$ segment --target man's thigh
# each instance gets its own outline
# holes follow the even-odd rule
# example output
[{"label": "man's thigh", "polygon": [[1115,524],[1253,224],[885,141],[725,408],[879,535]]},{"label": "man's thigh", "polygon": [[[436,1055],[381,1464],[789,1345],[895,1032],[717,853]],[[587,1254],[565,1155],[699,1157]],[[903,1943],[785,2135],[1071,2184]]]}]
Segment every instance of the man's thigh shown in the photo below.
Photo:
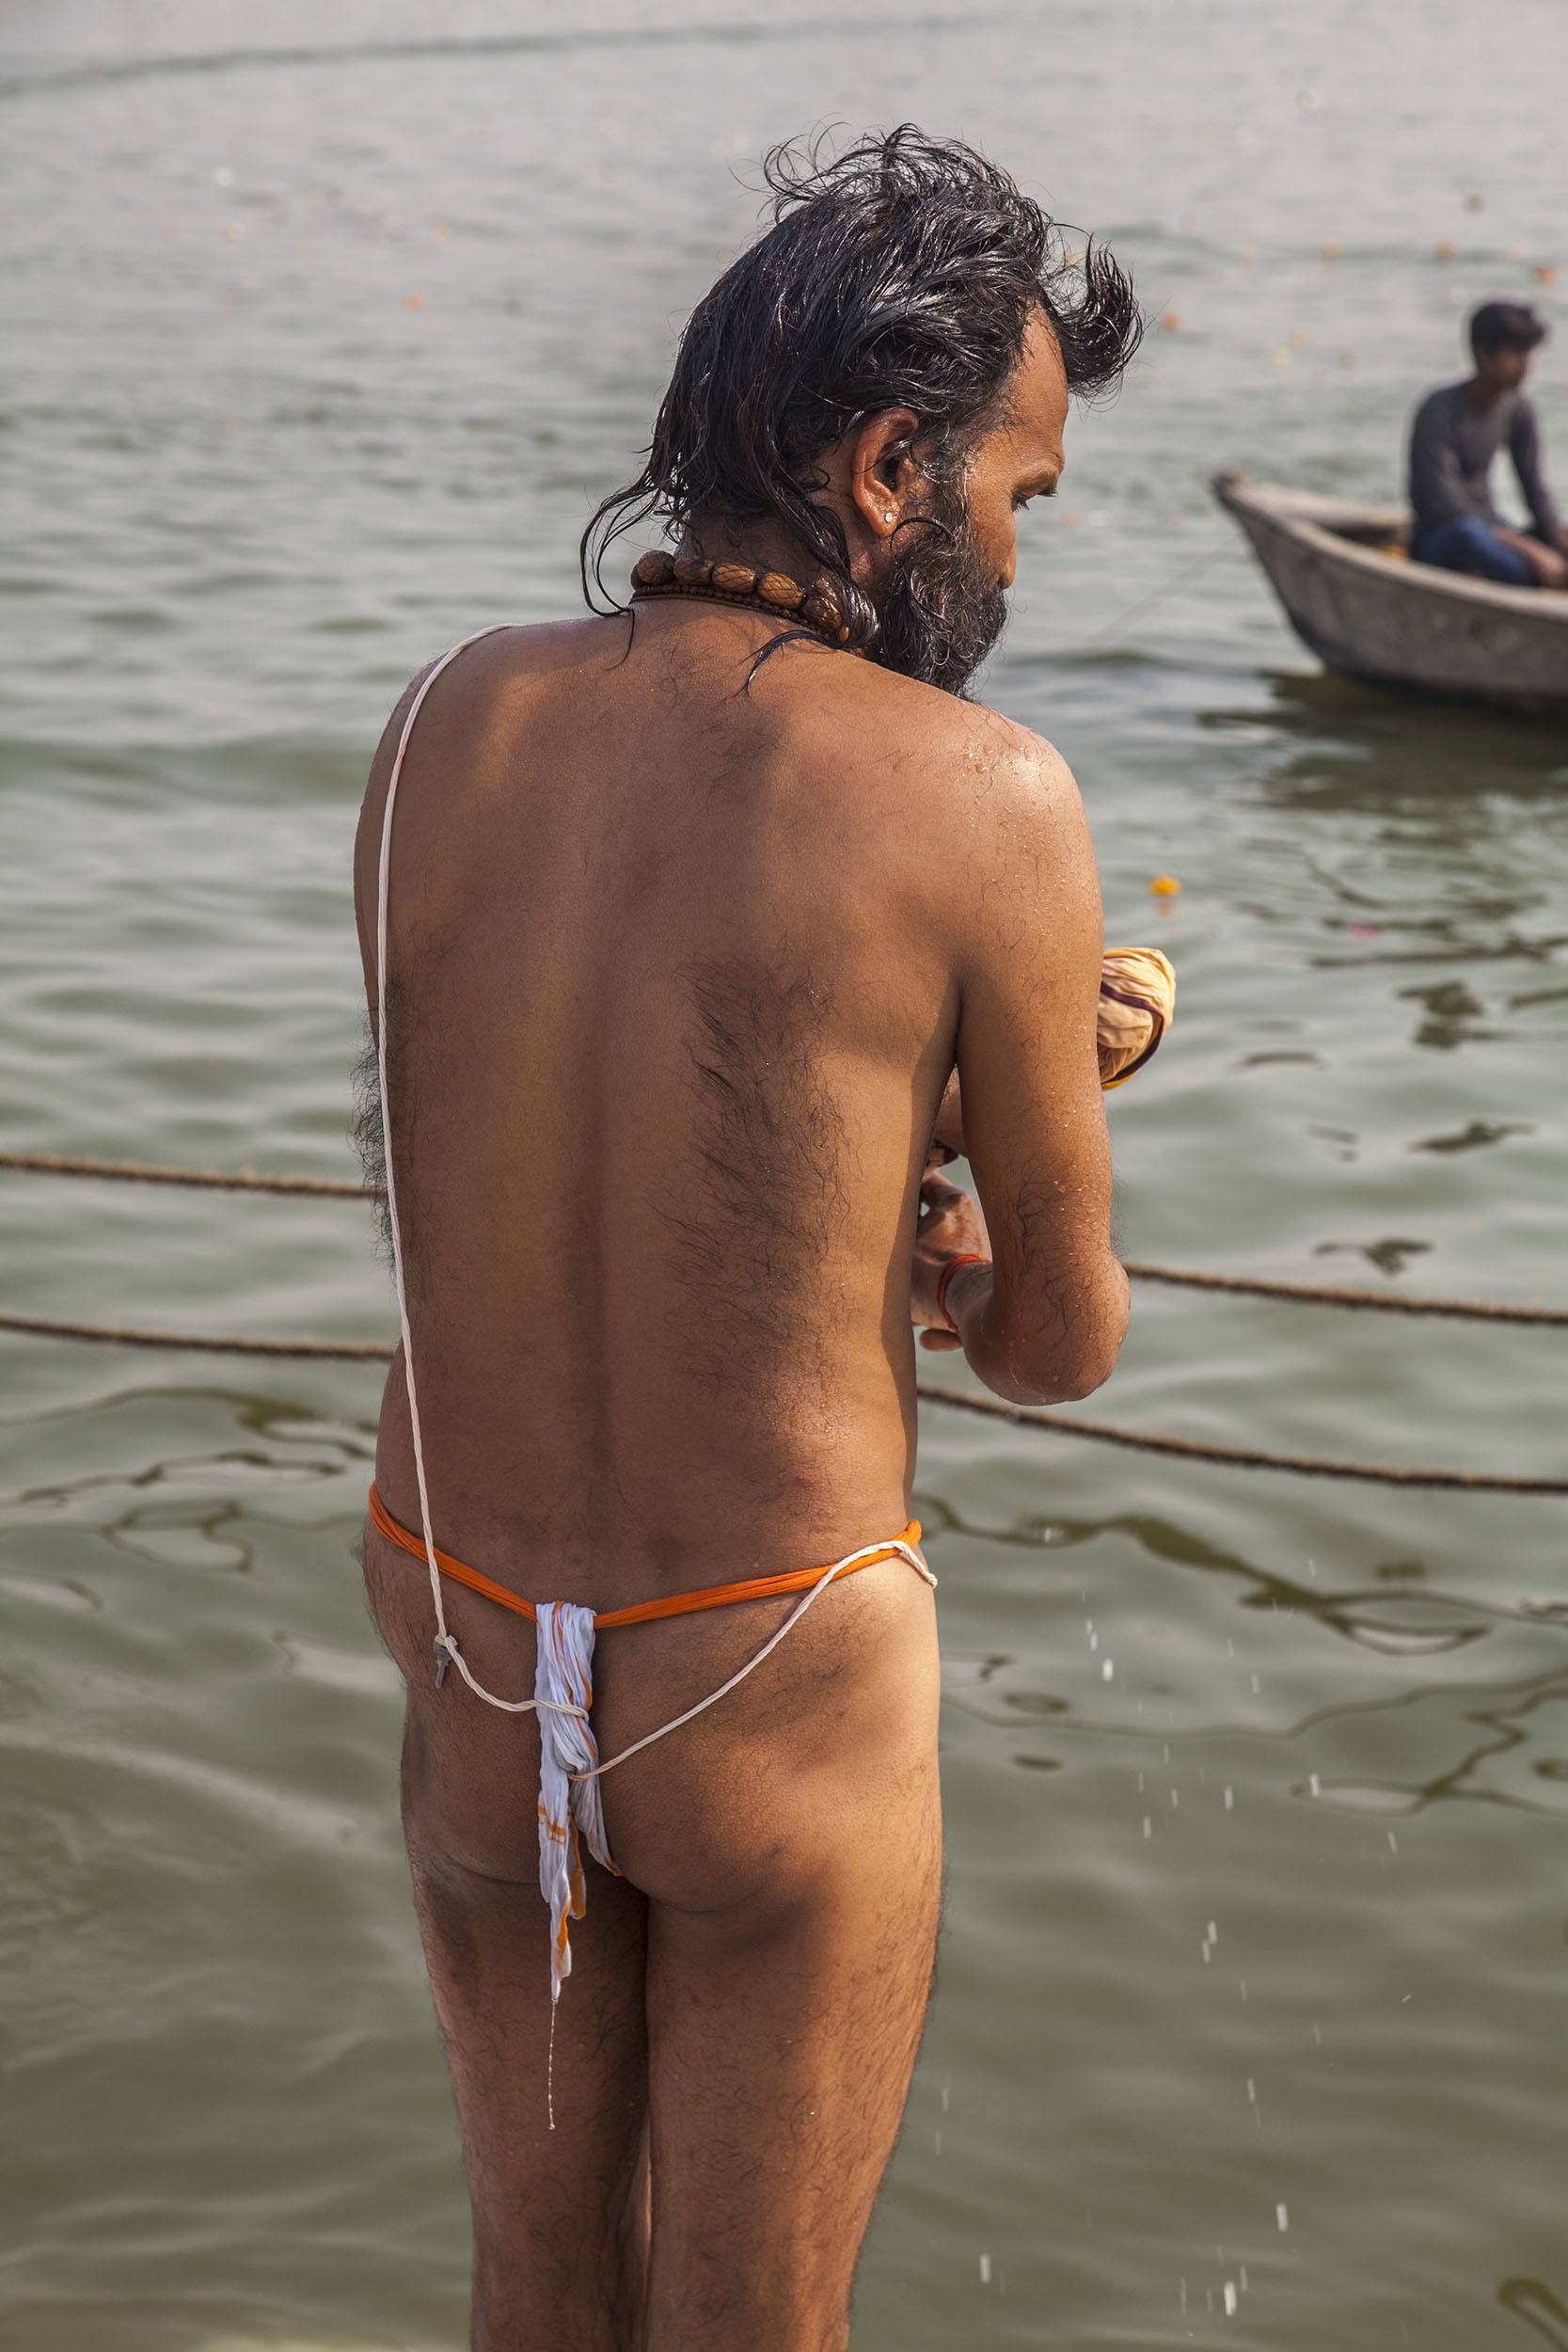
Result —
[{"label": "man's thigh", "polygon": [[[647,1903],[634,1889],[590,1864],[590,1915],[572,1929],[573,1970],[551,2017],[548,1909],[539,1894],[536,1850],[520,1874],[478,1867],[467,1857],[488,1842],[480,1822],[454,1836],[450,1792],[440,1795],[427,1711],[416,1699],[405,1736],[404,1818],[421,1938],[457,2107],[473,2214],[472,2344],[481,2352],[549,2343],[578,2352],[622,2352],[633,2343],[642,2300],[646,2238],[646,2044],[644,1992]],[[452,1708],[436,1736],[456,1718],[483,1740],[517,1732],[514,1719],[495,1716],[476,1726],[467,1708]],[[527,1785],[513,1796],[515,1812],[535,1813]]]},{"label": "man's thigh", "polygon": [[646,2352],[703,2352],[744,2344],[811,2352],[847,2343],[848,2301],[857,2258],[902,2114],[930,1994],[941,1904],[942,1842],[935,1741],[923,1767],[880,1778],[873,1753],[858,1784],[844,1787],[835,1819],[789,1821],[783,1807],[770,1855],[771,1884],[729,1906],[695,1911],[655,1900],[650,1906],[648,1977],[653,2210]]},{"label": "man's thigh", "polygon": [[1504,584],[1530,586],[1534,576],[1525,555],[1506,542],[1481,517],[1456,517],[1418,536],[1414,551],[1418,560]]}]

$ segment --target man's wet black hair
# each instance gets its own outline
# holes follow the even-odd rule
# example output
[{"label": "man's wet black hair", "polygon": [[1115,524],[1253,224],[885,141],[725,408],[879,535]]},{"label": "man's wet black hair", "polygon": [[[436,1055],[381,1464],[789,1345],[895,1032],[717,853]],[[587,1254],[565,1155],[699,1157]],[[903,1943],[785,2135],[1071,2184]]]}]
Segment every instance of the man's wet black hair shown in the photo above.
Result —
[{"label": "man's wet black hair", "polygon": [[1532,351],[1545,340],[1550,329],[1537,311],[1527,304],[1492,299],[1480,307],[1468,321],[1468,334],[1471,350],[1476,357],[1502,350]]},{"label": "man's wet black hair", "polygon": [[581,540],[584,595],[593,609],[622,611],[604,588],[603,563],[613,539],[653,515],[680,533],[706,522],[782,522],[838,581],[849,608],[854,645],[869,645],[878,628],[872,605],[849,581],[847,538],[839,517],[815,501],[827,480],[812,464],[863,417],[903,405],[918,416],[917,457],[933,480],[955,480],[976,436],[1000,416],[1003,390],[1022,353],[1031,317],[1042,309],[1053,326],[1071,391],[1087,396],[1115,387],[1140,342],[1144,322],[1129,279],[1105,247],[1089,238],[1081,258],[1069,252],[1063,230],[1000,168],[963,142],[931,139],[909,123],[822,161],[821,143],[779,145],[763,161],[774,223],[718,280],[689,319],[641,473],[601,502]]}]

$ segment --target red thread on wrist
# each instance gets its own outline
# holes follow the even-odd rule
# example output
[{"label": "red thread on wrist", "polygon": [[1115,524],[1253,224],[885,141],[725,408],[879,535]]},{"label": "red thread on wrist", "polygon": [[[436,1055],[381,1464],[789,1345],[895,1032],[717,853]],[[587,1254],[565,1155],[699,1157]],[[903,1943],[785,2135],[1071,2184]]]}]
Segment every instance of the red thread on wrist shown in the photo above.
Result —
[{"label": "red thread on wrist", "polygon": [[993,1262],[979,1253],[965,1253],[952,1257],[946,1262],[939,1278],[936,1297],[937,1311],[948,1329],[956,1333],[958,1327],[947,1311],[946,1295],[951,1278],[959,1267],[972,1264],[989,1265]]}]

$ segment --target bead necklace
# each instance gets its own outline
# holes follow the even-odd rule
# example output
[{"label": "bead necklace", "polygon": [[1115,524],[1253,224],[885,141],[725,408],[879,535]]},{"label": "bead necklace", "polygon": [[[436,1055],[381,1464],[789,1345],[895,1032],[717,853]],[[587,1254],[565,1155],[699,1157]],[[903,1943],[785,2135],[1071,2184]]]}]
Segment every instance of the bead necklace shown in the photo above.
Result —
[{"label": "bead necklace", "polygon": [[847,646],[850,629],[840,587],[830,576],[821,573],[806,587],[782,572],[657,549],[641,555],[631,573],[634,600],[668,596],[689,596],[754,608],[777,618],[791,619],[833,646]]}]

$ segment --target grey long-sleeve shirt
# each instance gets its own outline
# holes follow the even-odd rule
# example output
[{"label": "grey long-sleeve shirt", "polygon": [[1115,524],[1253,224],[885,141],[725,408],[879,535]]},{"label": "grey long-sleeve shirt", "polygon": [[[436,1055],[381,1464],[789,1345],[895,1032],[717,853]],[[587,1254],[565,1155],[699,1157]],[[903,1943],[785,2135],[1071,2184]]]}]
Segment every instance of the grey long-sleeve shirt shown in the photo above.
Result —
[{"label": "grey long-sleeve shirt", "polygon": [[1555,534],[1559,519],[1544,475],[1534,407],[1521,392],[1505,393],[1488,409],[1472,398],[1467,381],[1433,390],[1420,402],[1412,424],[1409,453],[1409,484],[1414,530],[1419,531],[1467,515],[1491,522],[1501,521],[1492,502],[1488,480],[1492,462],[1505,440],[1526,501],[1539,533]]}]

